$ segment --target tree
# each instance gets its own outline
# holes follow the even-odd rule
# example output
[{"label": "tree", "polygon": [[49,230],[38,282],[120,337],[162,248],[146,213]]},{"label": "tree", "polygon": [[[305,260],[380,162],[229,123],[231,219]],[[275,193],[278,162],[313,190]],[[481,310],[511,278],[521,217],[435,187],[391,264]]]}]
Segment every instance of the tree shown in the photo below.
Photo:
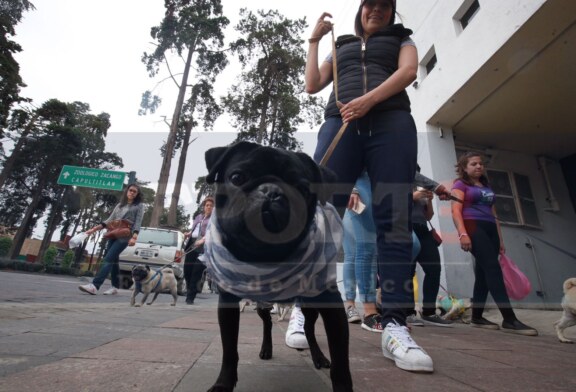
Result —
[{"label": "tree", "polygon": [[286,19],[276,11],[259,11],[255,14],[242,8],[241,13],[241,21],[235,28],[242,36],[231,45],[231,49],[238,57],[243,69],[239,83],[231,87],[227,95],[223,100],[223,105],[233,118],[233,125],[240,130],[237,139],[253,141],[258,143],[291,150],[298,150],[302,148],[293,135],[299,125],[305,121],[316,124],[320,123],[323,101],[305,95],[303,78],[305,65],[305,53],[302,48],[301,34],[307,25],[305,19],[295,20]]},{"label": "tree", "polygon": [[11,106],[15,103],[25,100],[20,97],[20,89],[25,85],[19,73],[20,68],[13,56],[16,53],[22,51],[22,47],[18,44],[10,39],[15,33],[15,26],[21,21],[24,12],[35,9],[34,5],[29,0],[2,0],[0,3],[0,139],[3,139],[3,129],[6,124],[7,119]]},{"label": "tree", "polygon": [[[180,151],[180,155],[175,183],[167,218],[168,225],[176,225],[177,210],[186,163],[188,148],[191,143],[196,139],[190,141],[191,133],[193,128],[197,123],[194,118],[194,114],[197,113],[202,116],[204,130],[212,128],[214,122],[221,113],[221,110],[213,97],[213,90],[212,86],[213,78],[204,78],[192,87],[192,93],[183,113],[183,136]],[[208,75],[214,75],[214,73]]]},{"label": "tree", "polygon": [[[221,0],[165,0],[166,11],[165,16],[160,25],[151,29],[151,34],[157,45],[155,51],[150,54],[144,54],[142,60],[147,66],[150,76],[155,76],[158,72],[160,64],[166,63],[167,53],[174,50],[180,57],[186,52],[185,64],[180,84],[176,83],[179,89],[177,101],[172,118],[161,169],[153,207],[150,225],[155,227],[159,224],[161,214],[164,208],[164,202],[177,135],[182,109],[185,99],[192,62],[195,55],[197,67],[202,68],[209,64],[216,69],[225,66],[224,54],[220,53],[218,62],[206,58],[217,57],[218,50],[224,45],[222,29],[228,25],[229,21],[222,13]],[[142,102],[155,102],[150,98]]]},{"label": "tree", "polygon": [[[121,159],[115,154],[105,152],[105,137],[110,124],[109,115],[105,113],[95,115],[90,113],[89,105],[80,102],[66,103],[51,99],[28,117],[35,118],[31,132],[35,137],[26,141],[18,151],[4,186],[4,191],[13,190],[9,197],[3,192],[4,205],[0,208],[9,212],[13,219],[18,216],[19,225],[10,254],[13,258],[17,256],[24,241],[34,227],[37,220],[50,205],[50,209],[44,238],[40,249],[39,256],[47,249],[53,233],[62,220],[63,212],[76,213],[81,209],[77,198],[70,188],[61,186],[56,183],[62,165],[84,166],[107,169],[122,165]],[[22,120],[22,126],[29,126],[31,122]]]}]

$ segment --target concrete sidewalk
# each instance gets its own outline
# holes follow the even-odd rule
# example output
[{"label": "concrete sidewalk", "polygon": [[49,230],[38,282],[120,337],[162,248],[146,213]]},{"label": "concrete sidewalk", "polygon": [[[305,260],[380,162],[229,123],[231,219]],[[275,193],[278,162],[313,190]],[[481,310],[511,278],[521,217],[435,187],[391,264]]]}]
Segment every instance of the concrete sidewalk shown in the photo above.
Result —
[{"label": "concrete sidewalk", "polygon": [[[216,379],[220,367],[221,347],[216,314],[217,294],[202,294],[192,306],[185,305],[182,296],[175,308],[169,306],[170,296],[162,294],[154,305],[141,308],[130,308],[129,301],[130,291],[122,290],[119,296],[87,296],[76,292],[77,288],[70,289],[70,302],[56,301],[33,302],[22,299],[3,300],[0,304],[0,392],[65,391],[206,391]],[[351,325],[350,360],[355,390],[360,391],[551,391],[576,390],[576,345],[558,343],[551,324],[561,315],[559,311],[518,310],[517,314],[522,321],[539,329],[539,337],[522,337],[498,331],[479,330],[460,323],[453,328],[425,327],[412,329],[415,340],[427,350],[434,360],[435,370],[434,374],[415,374],[403,371],[381,355],[380,334],[364,331],[357,325]],[[300,351],[288,348],[284,341],[288,321],[278,322],[274,316],[274,357],[268,361],[260,360],[261,322],[252,306],[247,306],[241,317],[239,379],[236,392],[271,391],[330,391],[329,371],[314,369],[308,350]],[[319,341],[324,352],[328,354],[323,328],[318,325]],[[567,336],[576,338],[576,328],[567,330]],[[490,312],[487,317],[497,321],[496,312]]]}]

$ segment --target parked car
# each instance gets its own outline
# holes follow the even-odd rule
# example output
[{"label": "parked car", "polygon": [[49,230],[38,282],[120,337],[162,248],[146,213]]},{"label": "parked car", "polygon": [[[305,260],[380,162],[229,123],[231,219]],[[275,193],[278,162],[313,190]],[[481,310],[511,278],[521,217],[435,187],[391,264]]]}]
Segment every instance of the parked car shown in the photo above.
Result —
[{"label": "parked car", "polygon": [[164,228],[158,228],[142,227],[139,232],[137,241],[135,246],[128,247],[119,255],[120,283],[121,288],[126,289],[130,288],[133,283],[131,276],[131,272],[134,265],[141,264],[148,265],[151,269],[156,270],[165,267],[172,267],[178,283],[178,295],[186,295],[186,289],[185,282],[183,278],[183,252],[184,234],[179,230]]}]

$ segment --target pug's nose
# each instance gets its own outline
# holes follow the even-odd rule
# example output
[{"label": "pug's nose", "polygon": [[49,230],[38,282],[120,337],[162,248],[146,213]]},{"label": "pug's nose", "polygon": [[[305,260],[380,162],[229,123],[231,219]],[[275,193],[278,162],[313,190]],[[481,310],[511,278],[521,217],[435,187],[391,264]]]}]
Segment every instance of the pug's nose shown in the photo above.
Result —
[{"label": "pug's nose", "polygon": [[278,186],[274,184],[264,184],[266,185],[260,185],[259,190],[266,198],[267,199],[272,202],[281,200],[285,197],[283,192],[281,188]]}]

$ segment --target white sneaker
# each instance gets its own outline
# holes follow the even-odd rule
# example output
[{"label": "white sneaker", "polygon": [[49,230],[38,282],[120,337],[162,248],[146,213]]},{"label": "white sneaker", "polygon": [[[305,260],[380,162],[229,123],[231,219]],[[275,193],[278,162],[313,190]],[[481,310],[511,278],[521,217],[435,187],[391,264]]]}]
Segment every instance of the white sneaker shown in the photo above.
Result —
[{"label": "white sneaker", "polygon": [[382,335],[382,347],[383,355],[387,358],[395,361],[396,366],[403,370],[419,372],[433,372],[433,362],[431,358],[411,337],[408,328],[400,325],[394,322],[389,322],[386,326]]},{"label": "white sneaker", "polygon": [[294,307],[292,310],[290,319],[286,333],[285,341],[287,346],[296,349],[308,349],[309,347],[305,334],[304,329],[304,323],[305,319],[300,307]]},{"label": "white sneaker", "polygon": [[88,283],[90,284],[80,285],[78,288],[82,291],[92,295],[96,295],[98,290],[92,283]]},{"label": "white sneaker", "polygon": [[112,287],[104,292],[103,291],[103,295],[117,295],[118,293],[118,289],[114,287]]}]

